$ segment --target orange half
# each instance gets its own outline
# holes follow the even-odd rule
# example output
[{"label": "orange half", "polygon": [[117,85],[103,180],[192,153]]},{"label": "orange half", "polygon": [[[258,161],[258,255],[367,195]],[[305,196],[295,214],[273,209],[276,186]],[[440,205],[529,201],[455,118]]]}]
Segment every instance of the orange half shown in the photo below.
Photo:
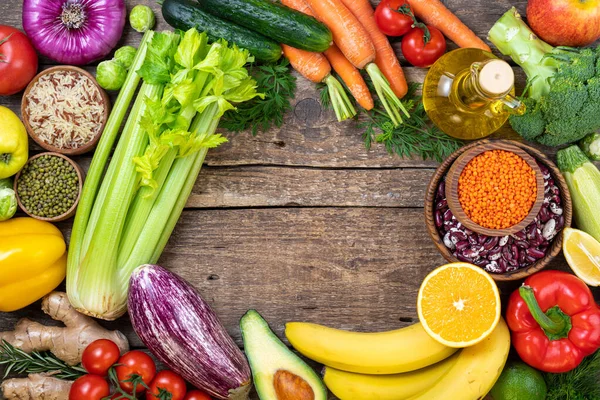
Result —
[{"label": "orange half", "polygon": [[496,284],[490,275],[481,268],[468,263],[453,263],[441,266],[430,273],[423,282],[419,290],[417,307],[420,320],[424,328],[431,337],[446,346],[459,348],[471,346],[480,342],[490,335],[497,325],[501,315],[501,306],[499,292]]}]

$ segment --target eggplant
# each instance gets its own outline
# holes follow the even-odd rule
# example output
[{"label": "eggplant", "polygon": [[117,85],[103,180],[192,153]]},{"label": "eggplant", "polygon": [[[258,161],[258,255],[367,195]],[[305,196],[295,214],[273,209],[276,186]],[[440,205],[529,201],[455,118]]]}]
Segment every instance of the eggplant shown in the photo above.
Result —
[{"label": "eggplant", "polygon": [[129,312],[133,327],[143,342],[158,359],[193,385],[218,399],[229,400],[238,400],[247,399],[251,386],[251,373],[249,365],[244,355],[227,332],[215,313],[194,287],[180,277],[160,266],[146,264],[137,268],[131,276],[128,303]]}]

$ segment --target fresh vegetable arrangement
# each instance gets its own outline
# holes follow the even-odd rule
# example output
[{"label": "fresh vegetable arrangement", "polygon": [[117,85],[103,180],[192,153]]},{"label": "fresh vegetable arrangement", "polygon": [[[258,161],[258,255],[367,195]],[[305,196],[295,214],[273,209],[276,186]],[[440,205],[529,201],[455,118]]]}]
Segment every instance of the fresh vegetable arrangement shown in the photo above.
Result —
[{"label": "fresh vegetable arrangement", "polygon": [[[41,298],[42,311],[65,326],[45,325],[22,318],[12,331],[0,332],[0,365],[5,368],[1,391],[7,400],[94,400],[117,399],[176,400],[247,399],[253,389],[261,400],[327,400],[329,390],[341,400],[476,400],[489,395],[493,399],[597,399],[599,392],[600,309],[588,286],[600,286],[600,173],[592,161],[600,160],[600,139],[597,107],[599,50],[560,47],[590,43],[600,35],[593,26],[599,7],[591,0],[569,5],[566,1],[530,0],[531,26],[553,45],[539,40],[512,9],[490,30],[490,40],[524,69],[530,81],[521,101],[515,97],[513,68],[491,55],[490,48],[438,0],[383,0],[375,11],[368,0],[163,0],[162,17],[178,31],[155,32],[156,18],[151,7],[136,3],[128,17],[132,29],[143,34],[137,48],[127,45],[115,50],[127,18],[123,0],[24,0],[22,25],[32,40],[14,28],[0,26],[0,96],[16,93],[29,84],[23,97],[22,118],[0,106],[0,308],[4,313],[21,309]],[[405,328],[381,332],[352,332],[304,322],[288,322],[284,332],[295,353],[257,311],[251,309],[240,318],[241,340],[221,323],[208,295],[157,263],[183,210],[209,149],[228,141],[216,129],[256,133],[281,126],[294,98],[298,74],[321,86],[322,106],[331,107],[339,121],[359,116],[366,145],[382,143],[390,153],[443,161],[463,144],[429,121],[431,91],[453,101],[466,112],[506,117],[523,138],[554,146],[578,142],[557,152],[558,170],[547,158],[529,146],[530,161],[509,150],[490,149],[474,157],[456,174],[451,163],[429,186],[430,224],[440,251],[460,260],[432,270],[424,279],[416,296],[417,322]],[[87,174],[64,155],[37,154],[29,158],[28,135],[68,152],[100,138]],[[403,37],[398,46],[408,62],[446,77],[444,86],[432,86],[429,72],[421,98],[418,83],[408,84],[398,58],[386,36]],[[91,317],[114,320],[128,311],[134,331],[148,349],[130,350],[125,334],[103,328]],[[69,65],[98,62],[94,75],[71,66],[58,66],[38,74],[36,48],[41,55]],[[497,280],[527,277],[504,308]],[[572,272],[538,271],[562,249]],[[551,32],[551,10],[569,11],[575,23]],[[44,220],[64,217],[78,209],[70,236]],[[465,118],[460,126],[470,133],[484,125]],[[321,376],[297,354],[325,365]],[[445,36],[464,49],[447,54]],[[104,90],[120,91],[111,108]],[[531,222],[500,236],[495,230],[510,230],[526,218]],[[590,27],[580,22],[580,11],[589,11]],[[18,207],[35,218],[13,218]],[[66,278],[67,293],[52,292]],[[468,60],[453,73],[458,55]],[[578,229],[570,228],[572,206]],[[457,193],[446,190],[456,177]],[[448,107],[447,118],[462,119]],[[465,223],[467,217],[486,232]],[[537,216],[529,211],[541,202]],[[461,212],[452,207],[455,195]]]}]

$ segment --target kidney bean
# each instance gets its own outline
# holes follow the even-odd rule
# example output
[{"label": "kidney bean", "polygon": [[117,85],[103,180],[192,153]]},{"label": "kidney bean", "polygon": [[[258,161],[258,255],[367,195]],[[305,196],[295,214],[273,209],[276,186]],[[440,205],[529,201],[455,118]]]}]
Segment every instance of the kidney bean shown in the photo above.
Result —
[{"label": "kidney bean", "polygon": [[479,257],[480,256],[480,252],[476,250],[478,249],[472,248],[468,248],[464,250],[462,254],[466,257],[470,258],[471,259],[475,259]]},{"label": "kidney bean", "polygon": [[456,256],[456,258],[460,261],[471,263],[473,263],[474,260],[468,257],[467,257],[461,253],[457,253]]},{"label": "kidney bean", "polygon": [[[543,205],[547,205],[552,201],[552,198],[553,196],[549,194],[544,196]],[[544,208],[543,206],[541,207]]]},{"label": "kidney bean", "polygon": [[550,207],[549,207],[551,212],[557,215],[562,215],[563,213],[563,208],[558,205],[555,203],[550,203]]},{"label": "kidney bean", "polygon": [[441,197],[439,198],[444,198],[445,196],[445,180],[442,180],[439,185],[437,191],[437,196]]},{"label": "kidney bean", "polygon": [[554,219],[550,219],[544,226],[543,230],[542,231],[542,235],[544,239],[549,240],[555,236],[556,232],[556,222]]},{"label": "kidney bean", "polygon": [[513,238],[520,240],[526,240],[526,233],[523,231],[519,231],[512,235]]},{"label": "kidney bean", "polygon": [[536,259],[536,260],[539,259],[543,258],[545,255],[546,254],[542,251],[538,249],[534,248],[530,248],[526,250],[527,255]]},{"label": "kidney bean", "polygon": [[527,255],[526,251],[521,251],[519,255],[518,260],[519,264],[521,265],[526,263],[526,259]]},{"label": "kidney bean", "polygon": [[452,229],[450,235],[450,237],[451,241],[455,244],[458,242],[462,241],[467,240],[467,236],[462,232],[456,229]]},{"label": "kidney bean", "polygon": [[457,251],[462,251],[466,249],[471,244],[466,240],[464,241],[462,241],[455,244]]},{"label": "kidney bean", "polygon": [[511,247],[512,259],[516,261],[517,261],[519,257],[519,253],[520,253],[518,248],[516,244],[513,244]]},{"label": "kidney bean", "polygon": [[452,212],[449,209],[445,211],[443,215],[445,223],[446,222],[451,221],[451,220],[453,216]]},{"label": "kidney bean", "polygon": [[506,273],[513,272],[519,269],[518,263],[515,263],[515,265],[509,265],[505,271]]},{"label": "kidney bean", "polygon": [[556,227],[554,228],[558,231],[562,230],[564,226],[565,219],[563,215],[561,215],[556,222]]},{"label": "kidney bean", "polygon": [[549,210],[546,206],[547,205],[543,205],[538,215],[539,220],[544,223],[548,221],[551,217],[551,214]]},{"label": "kidney bean", "polygon": [[523,249],[529,248],[530,247],[530,243],[524,240],[517,240],[519,241],[515,241],[515,245],[520,248]]},{"label": "kidney bean", "polygon": [[481,245],[483,245],[487,239],[488,237],[484,235],[479,235],[478,239],[478,243]]},{"label": "kidney bean", "polygon": [[526,260],[529,264],[530,265],[536,262],[538,261],[536,260],[539,260],[534,257],[527,255]]},{"label": "kidney bean", "polygon": [[500,258],[498,261],[498,264],[501,270],[501,272],[505,272],[508,267],[508,263],[504,258]]},{"label": "kidney bean", "polygon": [[440,200],[436,205],[436,209],[440,210],[448,207],[448,204],[446,199],[442,199],[444,200]]},{"label": "kidney bean", "polygon": [[530,240],[535,238],[536,236],[536,225],[537,224],[533,223],[526,228],[527,230],[527,239],[529,239]]},{"label": "kidney bean", "polygon": [[483,244],[484,249],[486,250],[490,250],[494,248],[498,245],[499,239],[498,237],[488,237]]},{"label": "kidney bean", "polygon": [[513,255],[513,254],[511,251],[511,246],[504,246],[502,250],[502,258],[508,261],[508,260],[512,259]]},{"label": "kidney bean", "polygon": [[487,272],[494,273],[499,273],[503,272],[502,270],[496,261],[492,261],[486,264],[485,264],[484,268]]},{"label": "kidney bean", "polygon": [[451,235],[449,232],[444,235],[443,240],[445,246],[450,249],[454,249],[455,247],[455,243],[452,241],[450,235]]},{"label": "kidney bean", "polygon": [[504,236],[499,239],[499,246],[503,247],[504,246],[508,243],[509,237],[510,236]]},{"label": "kidney bean", "polygon": [[443,225],[443,218],[441,212],[438,210],[437,209],[434,213],[434,217],[435,225],[438,229],[442,227]]},{"label": "kidney bean", "polygon": [[502,255],[502,248],[500,247],[495,247],[495,248],[489,251],[487,258],[488,260],[493,261],[498,260]]},{"label": "kidney bean", "polygon": [[553,203],[560,204],[561,202],[560,196],[556,194],[554,194],[551,198],[551,203]]},{"label": "kidney bean", "polygon": [[478,236],[475,232],[473,235],[468,236],[468,240],[471,245],[475,245],[479,244],[478,240]]}]

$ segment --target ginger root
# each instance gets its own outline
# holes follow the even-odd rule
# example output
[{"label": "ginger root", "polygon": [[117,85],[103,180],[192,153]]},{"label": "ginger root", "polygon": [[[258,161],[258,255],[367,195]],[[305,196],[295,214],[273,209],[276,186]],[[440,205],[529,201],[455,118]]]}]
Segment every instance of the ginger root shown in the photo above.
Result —
[{"label": "ginger root", "polygon": [[[35,351],[50,351],[57,357],[70,365],[76,365],[81,362],[82,354],[86,347],[92,342],[98,339],[108,339],[116,343],[122,353],[129,351],[129,344],[125,336],[120,331],[110,331],[100,326],[95,320],[76,311],[69,302],[66,293],[60,292],[53,292],[44,297],[42,304],[42,310],[52,318],[64,323],[65,327],[55,327],[43,325],[25,318],[20,320],[17,324],[14,331],[0,332],[0,341],[5,340],[12,345],[28,353]],[[56,399],[53,397],[34,397],[40,399]]]},{"label": "ginger root", "polygon": [[68,400],[70,388],[73,382],[55,378],[47,374],[31,374],[26,378],[20,378],[8,379],[3,382],[0,387],[4,396],[7,400]]}]

